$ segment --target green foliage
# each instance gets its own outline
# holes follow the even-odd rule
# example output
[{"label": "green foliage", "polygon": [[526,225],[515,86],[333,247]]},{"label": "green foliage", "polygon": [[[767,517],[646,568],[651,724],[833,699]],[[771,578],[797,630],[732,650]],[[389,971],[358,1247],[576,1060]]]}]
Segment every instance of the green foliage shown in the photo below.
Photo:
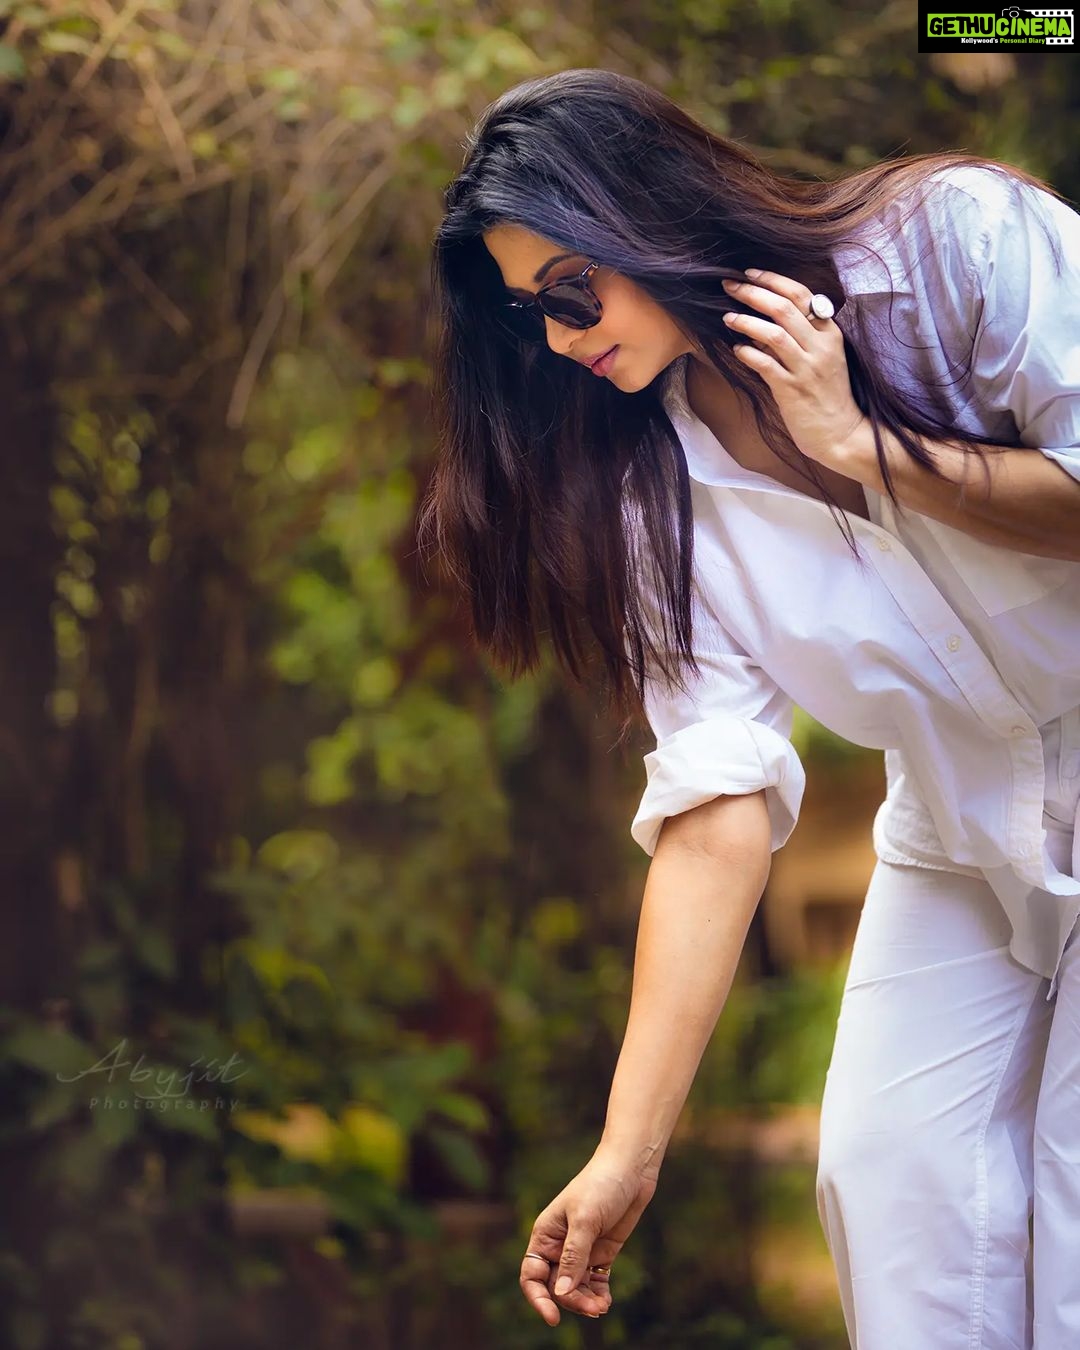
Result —
[{"label": "green foliage", "polygon": [[695,1082],[691,1103],[707,1106],[817,1104],[821,1101],[843,990],[847,963],[845,959],[827,966],[799,968],[776,977],[737,981],[727,1001]]},{"label": "green foliage", "polygon": [[796,706],[794,710],[791,740],[800,757],[806,761],[829,767],[843,767],[858,761],[865,761],[868,756],[877,756],[878,752],[854,744],[837,735],[819,723],[801,707]]},{"label": "green foliage", "polygon": [[0,44],[0,80],[22,79],[26,72],[25,63],[19,52],[6,44]]}]

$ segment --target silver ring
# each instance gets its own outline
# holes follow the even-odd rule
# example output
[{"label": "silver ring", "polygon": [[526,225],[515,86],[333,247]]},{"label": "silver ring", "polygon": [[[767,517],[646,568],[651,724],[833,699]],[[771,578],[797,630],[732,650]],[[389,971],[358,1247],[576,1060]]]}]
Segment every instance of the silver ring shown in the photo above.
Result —
[{"label": "silver ring", "polygon": [[537,1253],[530,1252],[526,1252],[525,1258],[532,1257],[546,1261],[549,1265],[553,1264],[551,1260]]},{"label": "silver ring", "polygon": [[824,320],[832,318],[835,312],[833,304],[827,295],[820,293],[816,293],[810,298],[809,309],[806,318],[816,318]]}]

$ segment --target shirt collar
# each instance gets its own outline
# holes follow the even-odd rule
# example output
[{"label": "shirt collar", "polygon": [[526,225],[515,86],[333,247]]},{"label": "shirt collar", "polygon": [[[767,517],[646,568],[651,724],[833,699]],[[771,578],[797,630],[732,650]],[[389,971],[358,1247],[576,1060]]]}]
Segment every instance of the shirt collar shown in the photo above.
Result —
[{"label": "shirt collar", "polygon": [[691,354],[685,353],[674,361],[668,370],[662,401],[669,418],[679,436],[690,478],[704,484],[718,486],[753,486],[769,491],[788,492],[792,491],[769,477],[746,468],[735,460],[707,426],[690,409],[686,395],[686,374]]}]

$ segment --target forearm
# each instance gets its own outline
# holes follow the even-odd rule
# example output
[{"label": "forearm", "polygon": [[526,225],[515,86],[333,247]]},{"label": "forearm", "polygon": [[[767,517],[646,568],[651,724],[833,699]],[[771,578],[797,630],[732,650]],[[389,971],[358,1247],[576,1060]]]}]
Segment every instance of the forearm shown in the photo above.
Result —
[{"label": "forearm", "polygon": [[[704,1051],[728,996],[750,921],[767,881],[771,858],[767,837],[762,840],[763,801],[756,795],[724,798],[716,806],[728,817],[715,849],[703,849],[684,840],[658,844],[647,878],[638,929],[631,1002],[625,1035],[612,1085],[601,1148],[642,1171],[658,1171]],[[724,848],[723,838],[746,841]]]},{"label": "forearm", "polygon": [[[1057,463],[1034,448],[985,447],[985,471],[975,454],[966,454],[950,442],[931,441],[928,446],[945,479],[938,478],[911,457],[887,430],[881,429],[894,492],[902,505],[993,545],[1048,558],[1080,561],[1080,483]],[[856,434],[837,451],[837,459],[828,466],[880,493],[886,492],[869,422],[864,420]]]}]

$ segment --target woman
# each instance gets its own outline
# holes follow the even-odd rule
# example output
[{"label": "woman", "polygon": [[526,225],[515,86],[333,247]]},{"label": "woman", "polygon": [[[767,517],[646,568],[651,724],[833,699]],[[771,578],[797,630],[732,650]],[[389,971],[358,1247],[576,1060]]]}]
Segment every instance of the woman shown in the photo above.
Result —
[{"label": "woman", "polygon": [[612,1264],[656,1188],[662,1157],[730,985],[771,861],[797,820],[805,777],[789,737],[794,703],[852,742],[885,750],[887,793],[874,822],[876,863],[853,951],[823,1105],[817,1197],[852,1344],[862,1350],[1080,1346],[1080,1268],[1073,1239],[1080,1216],[1080,886],[1075,845],[1080,769],[1080,217],[1037,178],[998,162],[955,152],[884,163],[827,184],[782,178],[642,83],[602,70],[572,70],[516,86],[485,111],[447,198],[433,265],[444,321],[436,375],[442,450],[422,519],[470,600],[477,637],[511,674],[534,665],[543,631],[571,676],[602,676],[627,727],[638,698],[658,739],[631,834],[651,857],[638,935],[631,1007],[601,1140],[592,1159],[537,1218],[520,1269],[523,1294],[546,1322],[608,1310]]}]

